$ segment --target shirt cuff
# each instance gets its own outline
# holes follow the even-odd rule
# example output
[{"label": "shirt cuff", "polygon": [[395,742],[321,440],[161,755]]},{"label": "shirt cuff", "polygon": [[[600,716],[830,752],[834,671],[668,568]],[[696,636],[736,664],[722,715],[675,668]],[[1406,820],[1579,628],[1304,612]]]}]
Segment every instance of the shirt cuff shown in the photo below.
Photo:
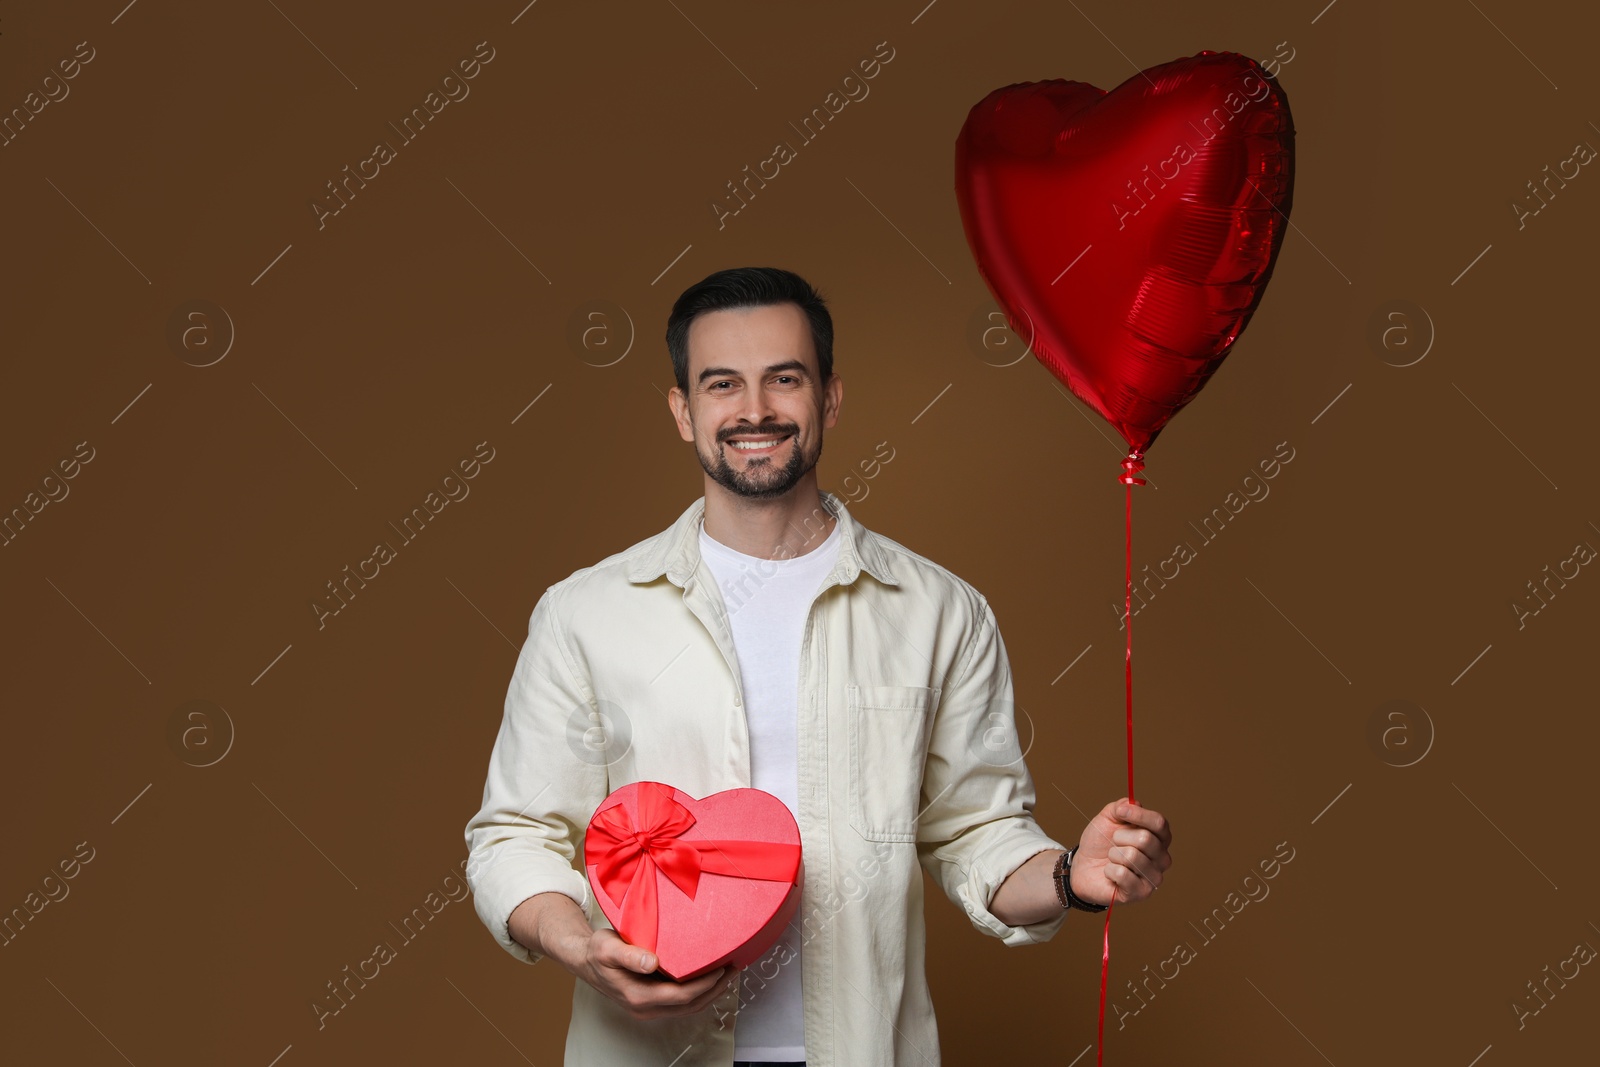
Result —
[{"label": "shirt cuff", "polygon": [[1065,846],[1037,831],[1010,834],[975,857],[961,890],[969,917],[977,929],[1000,939],[1007,946],[1042,943],[1054,937],[1064,922],[1067,909],[1062,909],[1060,914],[1034,923],[1014,926],[1004,923],[990,911],[988,906],[1004,881],[1033,855],[1052,849],[1065,851]]},{"label": "shirt cuff", "polygon": [[493,860],[480,868],[469,867],[467,877],[473,891],[476,912],[502,948],[515,958],[529,964],[538,963],[543,955],[531,951],[510,936],[509,919],[513,911],[525,900],[544,892],[559,892],[569,896],[588,915],[589,886],[586,877],[571,868],[554,869],[552,864],[542,857],[509,855]]}]

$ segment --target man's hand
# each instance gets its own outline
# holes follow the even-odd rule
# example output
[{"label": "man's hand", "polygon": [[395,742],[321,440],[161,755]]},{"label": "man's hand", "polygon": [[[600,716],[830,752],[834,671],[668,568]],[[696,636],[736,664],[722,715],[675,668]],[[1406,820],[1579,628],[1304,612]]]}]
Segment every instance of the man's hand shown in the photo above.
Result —
[{"label": "man's hand", "polygon": [[1093,904],[1127,903],[1146,899],[1161,885],[1164,873],[1173,863],[1169,850],[1172,834],[1167,820],[1159,813],[1122,798],[1107,805],[1090,822],[1083,832],[1072,863],[1070,884],[1074,894]]},{"label": "man's hand", "polygon": [[634,1018],[642,1020],[697,1013],[704,1010],[728,988],[731,979],[727,966],[686,982],[677,982],[663,976],[641,977],[658,973],[655,955],[627,943],[612,930],[593,930],[585,946],[583,958],[570,970],[598,990],[627,1008]]},{"label": "man's hand", "polygon": [[576,976],[626,1008],[635,1019],[644,1020],[702,1012],[729,987],[733,976],[726,966],[686,982],[677,982],[659,973],[656,955],[624,941],[613,929],[592,929],[585,915],[572,899],[561,893],[541,893],[522,902],[512,913],[510,927],[513,938],[531,950],[553,957]]}]

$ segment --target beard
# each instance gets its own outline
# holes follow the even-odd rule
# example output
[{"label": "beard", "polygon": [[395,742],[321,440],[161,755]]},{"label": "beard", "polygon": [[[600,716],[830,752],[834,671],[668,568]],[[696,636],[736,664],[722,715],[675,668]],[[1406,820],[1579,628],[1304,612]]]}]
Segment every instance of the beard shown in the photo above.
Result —
[{"label": "beard", "polygon": [[728,453],[738,451],[727,441],[718,441],[714,455],[708,456],[701,451],[697,440],[696,453],[703,469],[716,483],[734,494],[751,499],[769,499],[779,497],[791,490],[802,478],[816,466],[822,452],[822,440],[819,432],[815,451],[808,455],[803,449],[796,429],[776,427],[762,432],[788,432],[791,436],[781,446],[788,449],[789,458],[779,467],[771,455],[741,460],[737,468],[729,462]]}]

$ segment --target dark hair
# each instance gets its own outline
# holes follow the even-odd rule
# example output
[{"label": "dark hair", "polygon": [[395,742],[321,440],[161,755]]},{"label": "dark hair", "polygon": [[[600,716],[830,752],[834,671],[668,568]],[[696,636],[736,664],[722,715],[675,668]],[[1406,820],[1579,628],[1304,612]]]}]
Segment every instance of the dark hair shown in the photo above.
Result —
[{"label": "dark hair", "polygon": [[690,326],[696,317],[707,312],[794,303],[805,313],[809,321],[821,382],[825,384],[832,374],[833,323],[823,297],[799,275],[783,269],[768,267],[741,267],[715,272],[686,290],[677,299],[669,316],[666,337],[678,387],[687,395],[689,367],[688,340]]}]

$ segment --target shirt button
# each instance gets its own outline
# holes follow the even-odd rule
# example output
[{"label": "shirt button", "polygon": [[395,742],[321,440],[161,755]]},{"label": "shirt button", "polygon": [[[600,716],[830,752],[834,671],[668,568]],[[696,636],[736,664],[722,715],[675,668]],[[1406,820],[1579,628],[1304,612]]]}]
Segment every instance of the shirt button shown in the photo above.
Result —
[{"label": "shirt button", "polygon": [[737,707],[742,707],[742,703],[740,699],[736,697],[734,701],[734,705],[737,709]]}]

